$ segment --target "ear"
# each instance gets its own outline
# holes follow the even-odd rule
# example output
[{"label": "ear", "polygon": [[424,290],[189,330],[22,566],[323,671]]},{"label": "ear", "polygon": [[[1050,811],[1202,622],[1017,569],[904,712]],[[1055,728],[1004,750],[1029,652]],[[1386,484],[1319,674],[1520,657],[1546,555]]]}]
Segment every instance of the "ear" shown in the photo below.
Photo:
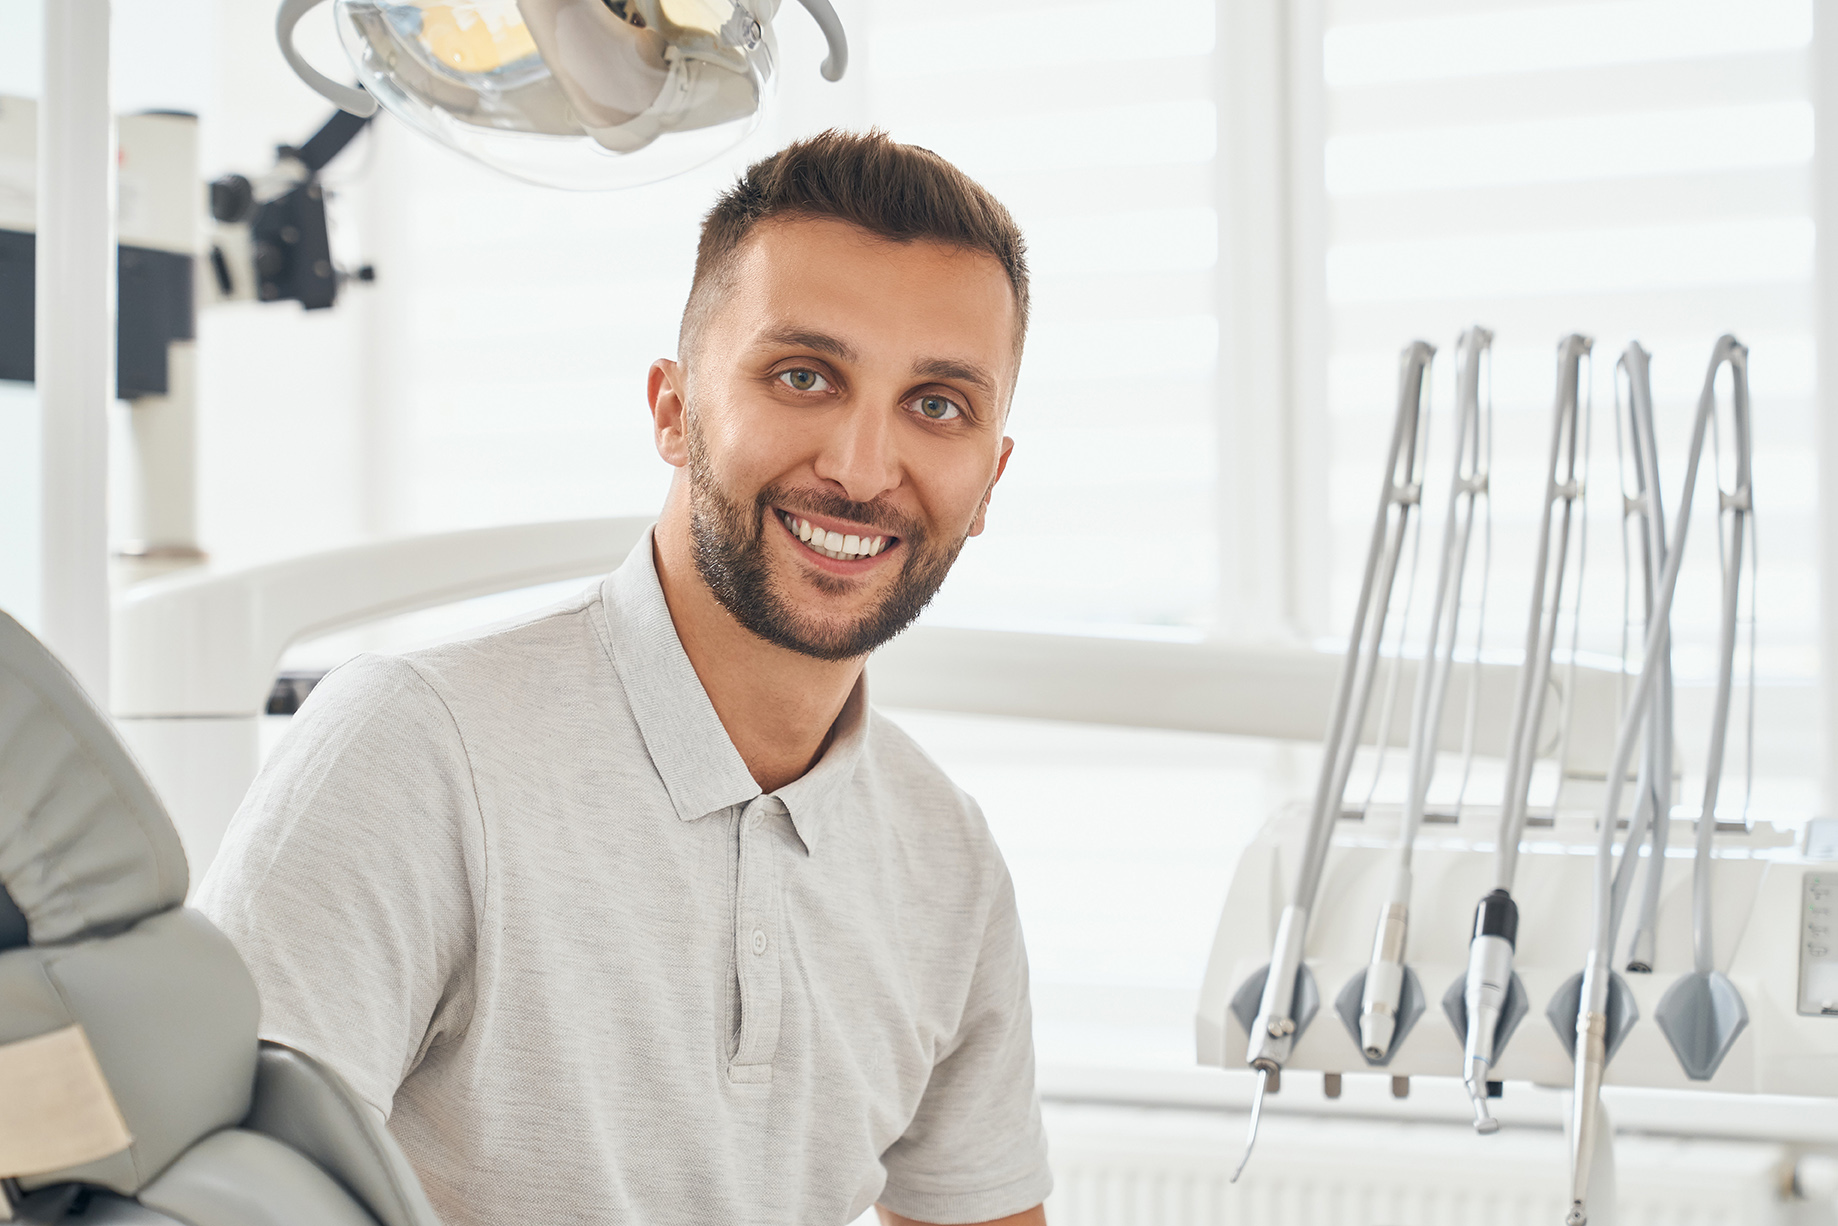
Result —
[{"label": "ear", "polygon": [[653,422],[654,444],[660,456],[674,467],[682,468],[688,463],[686,412],[686,373],[677,362],[669,359],[658,359],[652,363],[648,373],[647,392]]},{"label": "ear", "polygon": [[1013,438],[1004,437],[1002,443],[995,473],[976,512],[968,536],[980,535],[984,530],[990,496],[1005,471],[1013,450]]}]

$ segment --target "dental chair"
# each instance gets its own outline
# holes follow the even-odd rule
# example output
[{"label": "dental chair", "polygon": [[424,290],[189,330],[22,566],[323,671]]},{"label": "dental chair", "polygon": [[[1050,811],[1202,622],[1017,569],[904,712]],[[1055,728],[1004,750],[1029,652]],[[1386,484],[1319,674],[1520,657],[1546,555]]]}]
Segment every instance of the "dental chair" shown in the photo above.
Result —
[{"label": "dental chair", "polygon": [[228,940],[200,914],[184,907],[188,865],[165,811],[109,724],[48,650],[7,615],[0,612],[0,1220],[92,1226],[439,1226],[425,1194],[378,1113],[358,1098],[334,1071],[298,1051],[257,1040],[259,1004],[254,983]]}]

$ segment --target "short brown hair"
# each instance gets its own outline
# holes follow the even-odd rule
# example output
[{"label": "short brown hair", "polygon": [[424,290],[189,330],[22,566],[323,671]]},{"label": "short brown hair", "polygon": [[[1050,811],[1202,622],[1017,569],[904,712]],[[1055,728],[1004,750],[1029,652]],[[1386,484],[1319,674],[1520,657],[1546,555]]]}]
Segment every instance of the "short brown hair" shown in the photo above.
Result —
[{"label": "short brown hair", "polygon": [[844,221],[892,242],[929,240],[993,256],[1003,267],[1013,291],[1017,317],[1017,347],[1025,336],[1029,310],[1029,290],[1024,238],[1010,213],[993,195],[941,156],[921,147],[897,143],[879,128],[863,133],[832,129],[797,142],[751,165],[738,182],[720,196],[703,221],[694,278],[679,333],[679,356],[688,361],[697,334],[712,310],[739,248],[760,223],[777,218],[828,218]]}]

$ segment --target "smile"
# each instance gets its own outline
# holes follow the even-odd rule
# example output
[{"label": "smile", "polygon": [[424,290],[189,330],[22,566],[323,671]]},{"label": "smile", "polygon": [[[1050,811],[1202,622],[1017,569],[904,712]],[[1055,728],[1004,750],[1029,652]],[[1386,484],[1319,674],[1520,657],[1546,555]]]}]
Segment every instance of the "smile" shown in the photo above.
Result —
[{"label": "smile", "polygon": [[838,533],[814,526],[809,521],[774,508],[774,512],[789,531],[813,551],[825,557],[841,561],[854,561],[878,555],[889,543],[897,538]]}]

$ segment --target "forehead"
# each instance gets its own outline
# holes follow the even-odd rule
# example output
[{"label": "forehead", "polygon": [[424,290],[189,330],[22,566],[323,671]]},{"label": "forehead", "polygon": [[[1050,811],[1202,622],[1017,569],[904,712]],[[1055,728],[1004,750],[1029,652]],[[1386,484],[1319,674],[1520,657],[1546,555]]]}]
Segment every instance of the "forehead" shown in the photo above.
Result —
[{"label": "forehead", "polygon": [[850,341],[866,353],[919,350],[938,356],[963,355],[1012,377],[1018,356],[1016,299],[1001,263],[989,254],[931,240],[891,241],[841,220],[800,218],[770,220],[753,229],[734,256],[727,288],[727,323],[753,335],[790,323],[819,328]]}]

